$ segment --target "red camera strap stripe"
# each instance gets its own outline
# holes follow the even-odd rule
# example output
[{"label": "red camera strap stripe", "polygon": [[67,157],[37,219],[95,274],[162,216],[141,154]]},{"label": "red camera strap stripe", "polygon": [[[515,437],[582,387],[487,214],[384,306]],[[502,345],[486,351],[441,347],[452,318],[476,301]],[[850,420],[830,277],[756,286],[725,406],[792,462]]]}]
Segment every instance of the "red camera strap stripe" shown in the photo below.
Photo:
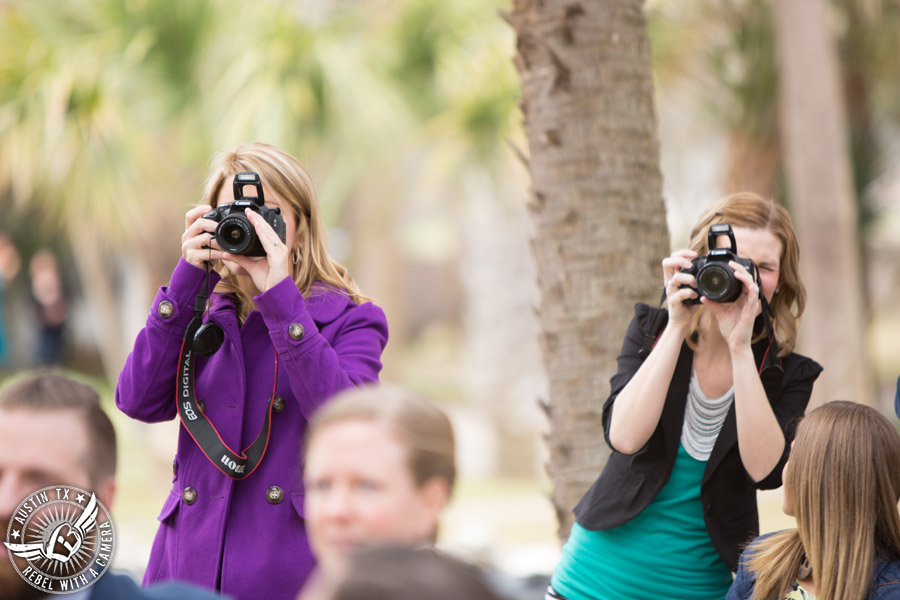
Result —
[{"label": "red camera strap stripe", "polygon": [[[268,445],[271,429],[271,419],[278,373],[278,356],[275,352],[275,375],[272,394],[268,404],[262,428],[254,441],[240,454],[232,450],[223,440],[215,427],[199,407],[194,391],[194,354],[188,341],[184,341],[181,347],[178,378],[178,395],[176,401],[179,416],[183,425],[203,453],[215,467],[232,479],[239,480],[246,478],[256,470],[264,456]],[[189,333],[195,327],[188,326]]]}]

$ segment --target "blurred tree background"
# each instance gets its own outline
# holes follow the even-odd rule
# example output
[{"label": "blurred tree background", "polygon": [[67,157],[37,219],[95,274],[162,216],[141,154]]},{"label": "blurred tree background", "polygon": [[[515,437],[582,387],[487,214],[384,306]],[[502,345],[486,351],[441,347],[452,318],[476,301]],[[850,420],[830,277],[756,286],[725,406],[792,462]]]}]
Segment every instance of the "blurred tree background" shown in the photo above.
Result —
[{"label": "blurred tree background", "polygon": [[[546,495],[538,397],[547,397],[533,308],[538,302],[525,207],[528,183],[513,29],[497,14],[510,8],[509,0],[261,0],[251,3],[228,0],[0,0],[0,232],[11,236],[25,264],[40,247],[51,247],[63,264],[70,301],[65,364],[110,390],[157,287],[166,283],[179,254],[184,212],[199,199],[210,156],[216,151],[252,139],[278,145],[296,155],[312,172],[330,231],[331,251],[386,310],[391,326],[383,379],[426,392],[447,406],[459,433],[464,481],[444,531],[456,542],[506,567],[531,568],[520,547],[555,548],[555,520]],[[785,173],[773,0],[647,0],[645,10],[652,47],[666,215],[674,247],[682,247],[697,213],[724,193],[747,188],[793,204]],[[895,0],[830,0],[827,23],[838,52],[858,220],[867,344],[877,387],[875,402],[886,409],[900,365],[900,313],[897,309],[900,213],[900,4]],[[168,480],[175,424],[148,427],[117,418],[122,440],[121,500],[116,510],[126,552],[118,558],[123,568],[142,569]],[[30,366],[33,326],[26,267],[3,287],[11,356],[7,371]],[[549,573],[554,559],[538,552],[540,568]],[[833,280],[835,294],[852,283]]]}]

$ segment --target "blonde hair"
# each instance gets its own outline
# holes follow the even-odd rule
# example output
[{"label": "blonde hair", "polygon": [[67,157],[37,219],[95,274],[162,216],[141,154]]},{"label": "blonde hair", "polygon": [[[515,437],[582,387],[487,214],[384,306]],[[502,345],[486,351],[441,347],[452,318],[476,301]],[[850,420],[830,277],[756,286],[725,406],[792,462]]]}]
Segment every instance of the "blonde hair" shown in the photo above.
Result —
[{"label": "blonde hair", "polygon": [[900,436],[887,418],[871,407],[846,401],[834,401],[813,410],[799,425],[785,476],[785,492],[792,500],[797,529],[777,533],[760,542],[746,564],[757,576],[752,600],[784,597],[805,558],[812,569],[817,599],[822,600],[854,600],[866,598],[877,558],[895,560],[900,558],[900,515],[897,504],[900,499]]},{"label": "blonde hair", "polygon": [[[806,299],[805,287],[800,277],[799,264],[799,247],[788,212],[776,203],[749,192],[744,192],[728,196],[714,204],[706,210],[691,231],[690,248],[702,256],[708,254],[708,232],[711,225],[727,223],[735,227],[768,231],[782,242],[778,291],[771,300],[770,307],[774,315],[772,319],[775,336],[779,346],[778,356],[785,356],[792,351],[796,343],[799,321],[805,309]],[[695,335],[701,331],[701,316],[705,310],[702,305],[694,315],[688,336],[688,345],[696,351]],[[753,338],[754,343],[766,335],[762,329]]]},{"label": "blonde hair", "polygon": [[[314,291],[317,283],[326,284],[344,292],[358,305],[371,300],[360,292],[347,269],[331,258],[327,252],[326,231],[319,212],[317,196],[310,175],[298,160],[283,150],[261,143],[242,144],[214,156],[204,189],[203,202],[215,208],[222,187],[235,173],[251,171],[258,173],[263,183],[283,200],[290,214],[283,214],[285,219],[293,219],[296,225],[295,247],[289,249],[293,258],[292,278],[305,297]],[[255,306],[249,294],[240,289],[234,276],[223,263],[216,268],[224,278],[217,287],[217,292],[235,295],[240,305],[239,316],[243,320]]]},{"label": "blonde hair", "polygon": [[445,413],[429,401],[404,389],[388,386],[369,386],[349,390],[339,394],[317,411],[311,419],[306,443],[309,448],[317,433],[332,425],[353,420],[361,420],[384,424],[394,433],[406,448],[409,468],[417,485],[421,486],[435,476],[446,480],[449,492],[453,487],[456,476],[454,435],[451,423]]}]

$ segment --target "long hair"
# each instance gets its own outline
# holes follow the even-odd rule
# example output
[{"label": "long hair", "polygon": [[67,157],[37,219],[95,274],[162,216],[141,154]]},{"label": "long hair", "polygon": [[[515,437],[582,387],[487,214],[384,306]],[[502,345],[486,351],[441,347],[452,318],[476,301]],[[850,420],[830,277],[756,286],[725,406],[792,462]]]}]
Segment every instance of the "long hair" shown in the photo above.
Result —
[{"label": "long hair", "polygon": [[[344,292],[358,305],[371,300],[362,294],[349,274],[348,270],[330,257],[327,252],[326,230],[320,216],[317,197],[310,175],[297,159],[280,149],[261,143],[242,144],[214,156],[204,189],[203,202],[215,208],[222,187],[235,173],[250,171],[258,173],[262,182],[282,199],[289,209],[283,218],[293,219],[296,225],[295,247],[289,249],[293,260],[292,278],[305,297],[314,291],[317,283],[326,284]],[[240,306],[239,315],[243,320],[255,306],[250,295],[240,289],[234,276],[223,263],[216,268],[224,276],[216,291],[235,295]]]},{"label": "long hair", "polygon": [[[727,223],[735,227],[769,231],[782,242],[782,254],[780,258],[780,274],[777,293],[773,296],[770,306],[774,315],[772,320],[776,339],[779,345],[778,356],[785,356],[792,351],[796,343],[799,320],[805,310],[806,292],[799,271],[799,247],[788,212],[776,203],[749,192],[744,192],[728,196],[709,207],[702,215],[691,231],[690,248],[700,255],[708,254],[708,232],[711,225]],[[701,316],[706,308],[702,306],[695,313],[688,336],[688,345],[697,350],[693,339],[700,330]],[[765,330],[760,330],[753,339],[754,343],[765,336]]]},{"label": "long hair", "polygon": [[811,567],[818,600],[861,600],[867,597],[876,560],[900,560],[900,515],[897,504],[900,499],[900,435],[883,415],[871,407],[846,401],[834,401],[813,410],[799,424],[787,468],[784,483],[786,497],[792,506],[798,529],[780,532],[759,542],[746,564],[757,576],[752,600],[783,598],[805,559]]}]

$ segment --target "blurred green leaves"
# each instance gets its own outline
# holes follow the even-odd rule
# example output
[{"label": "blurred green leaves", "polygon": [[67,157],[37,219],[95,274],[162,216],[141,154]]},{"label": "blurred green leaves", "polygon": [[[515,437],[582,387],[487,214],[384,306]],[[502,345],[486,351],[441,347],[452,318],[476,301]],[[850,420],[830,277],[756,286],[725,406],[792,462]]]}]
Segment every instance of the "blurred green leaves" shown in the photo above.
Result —
[{"label": "blurred green leaves", "polygon": [[363,175],[389,168],[400,155],[419,151],[442,163],[489,162],[516,128],[518,84],[511,62],[512,35],[496,15],[497,5],[479,0],[417,0],[317,3],[313,14],[310,3],[266,0],[250,3],[233,0],[18,0],[0,6],[0,201],[53,216],[56,225],[79,229],[87,222],[115,240],[131,239],[135,222],[196,201],[210,154],[243,141],[258,140],[282,146],[324,175],[323,202],[332,221],[338,218],[341,205]]}]

